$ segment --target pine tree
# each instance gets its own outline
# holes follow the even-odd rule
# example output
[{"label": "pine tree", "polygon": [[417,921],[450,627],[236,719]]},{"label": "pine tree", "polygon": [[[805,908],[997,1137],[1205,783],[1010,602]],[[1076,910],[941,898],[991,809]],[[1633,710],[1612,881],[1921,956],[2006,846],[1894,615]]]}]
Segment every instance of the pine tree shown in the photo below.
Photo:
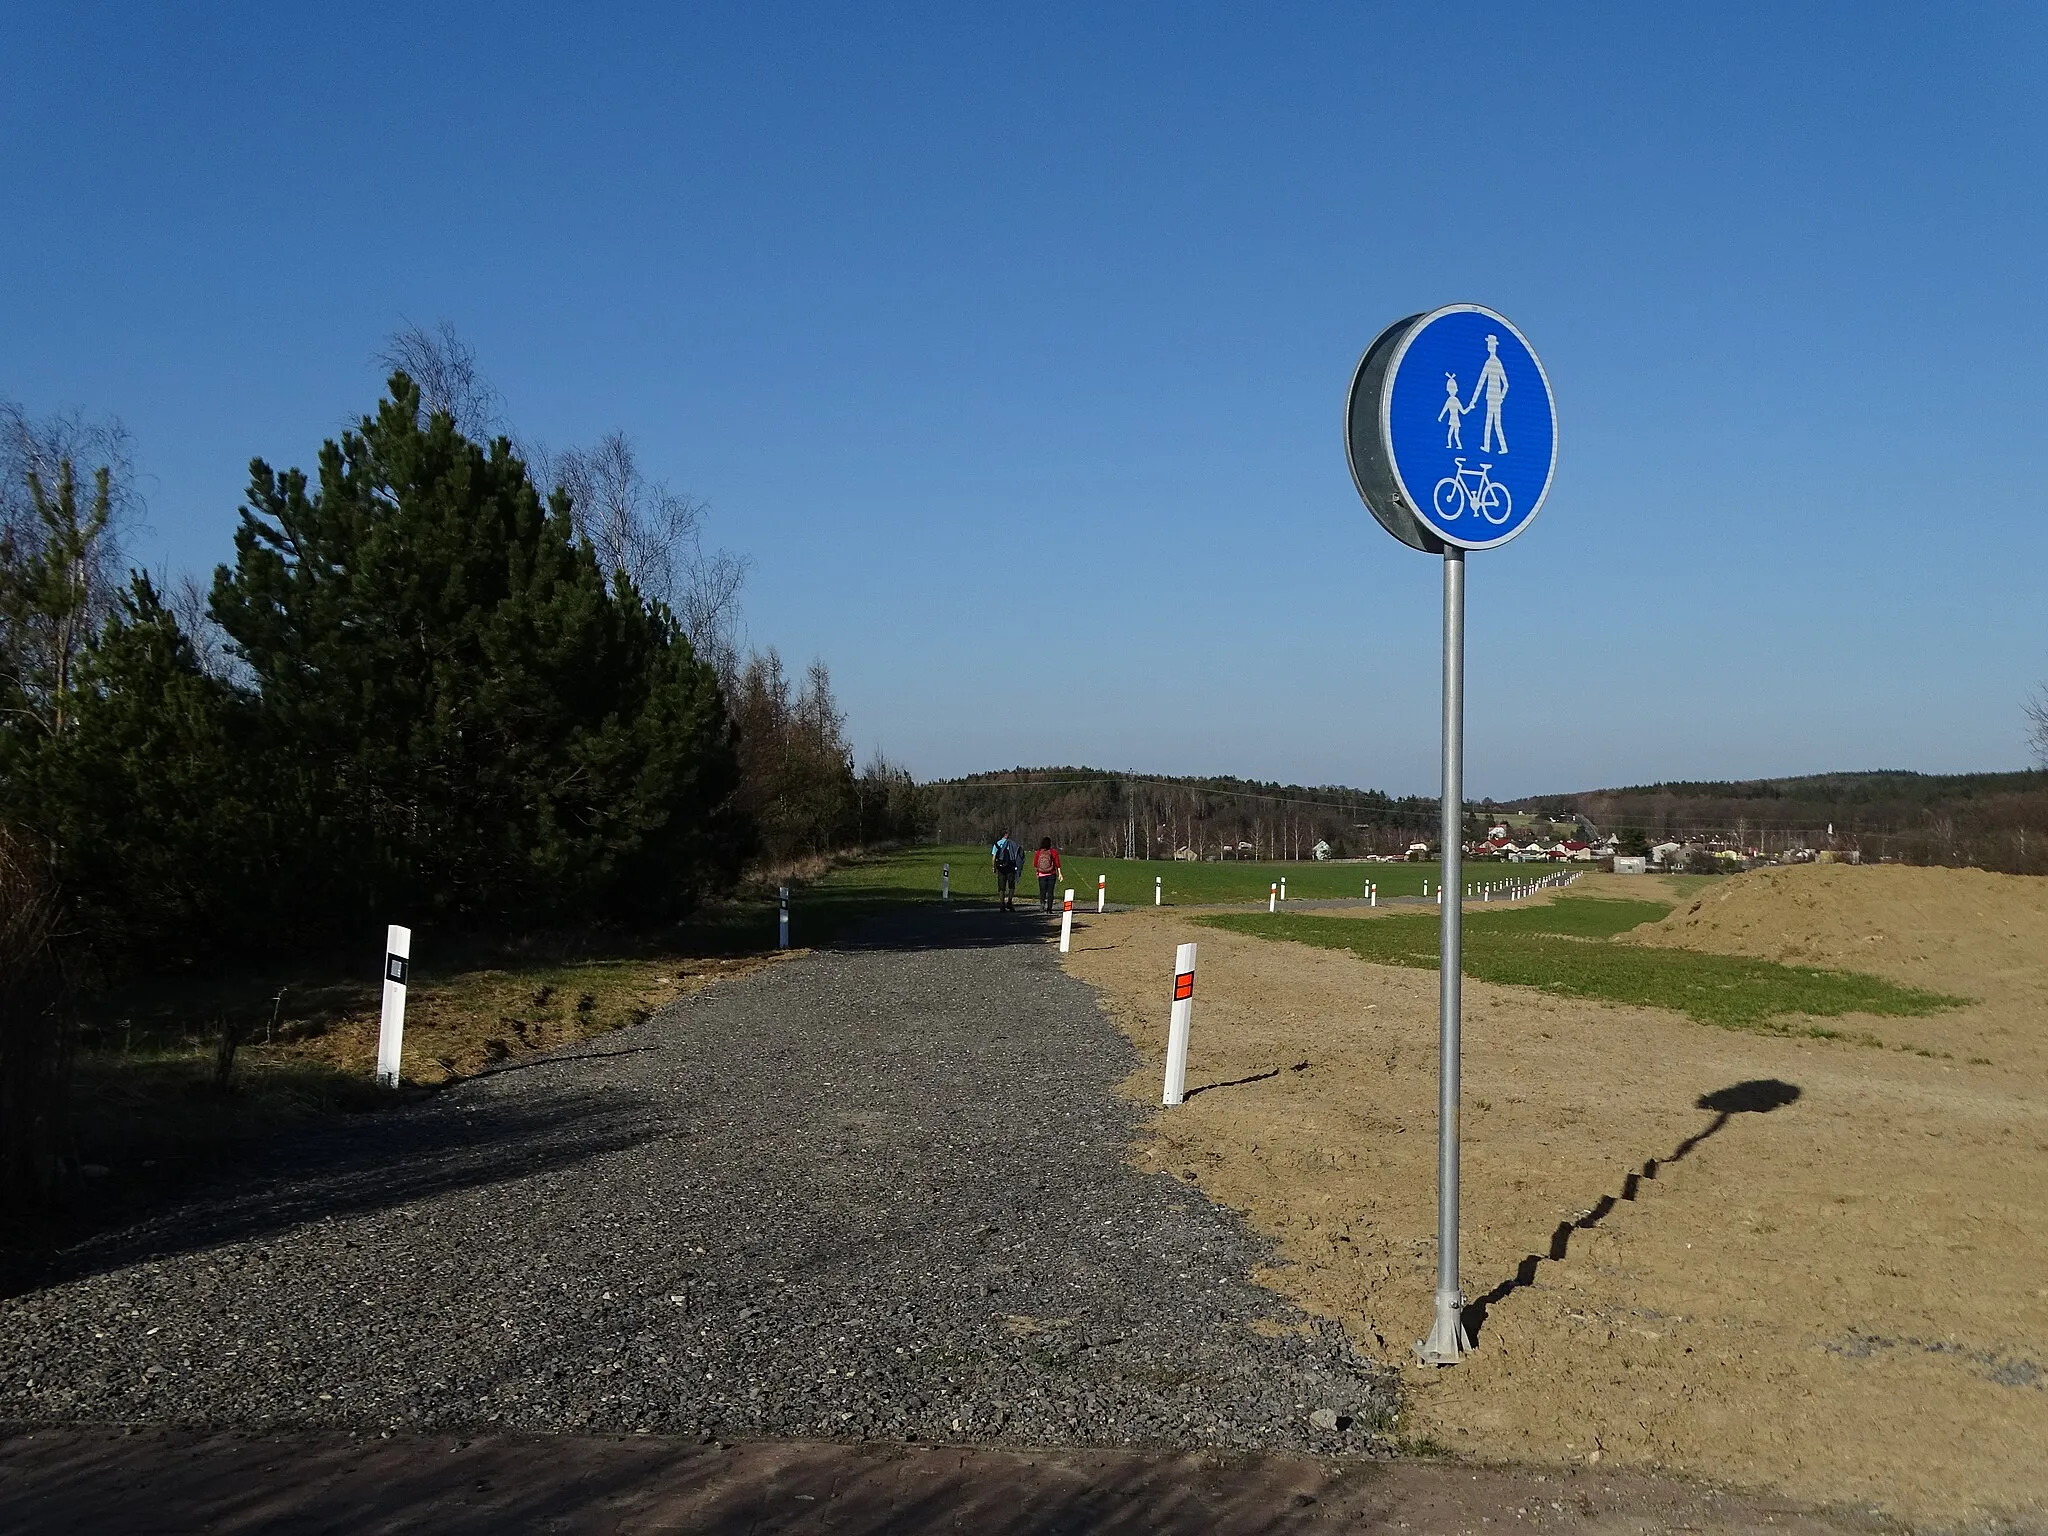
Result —
[{"label": "pine tree", "polygon": [[744,838],[728,806],[735,774],[731,736],[714,676],[693,656],[671,617],[618,579],[608,588],[589,544],[577,540],[566,496],[542,503],[507,439],[481,449],[440,412],[421,418],[417,388],[396,373],[376,416],[321,450],[316,490],[297,469],[278,474],[258,459],[236,539],[237,565],[216,572],[212,607],[254,680],[260,750],[270,767],[269,785],[296,820],[300,898],[309,917],[371,922],[438,913],[490,921],[551,919],[624,906],[643,915],[674,913],[735,873]]},{"label": "pine tree", "polygon": [[274,855],[275,817],[251,779],[249,702],[201,670],[195,652],[147,579],[138,575],[118,598],[115,612],[81,657],[64,707],[69,723],[62,735],[17,736],[1,767],[20,821],[54,845],[69,926],[89,938],[98,963],[109,970],[193,960],[260,908],[281,870]]}]

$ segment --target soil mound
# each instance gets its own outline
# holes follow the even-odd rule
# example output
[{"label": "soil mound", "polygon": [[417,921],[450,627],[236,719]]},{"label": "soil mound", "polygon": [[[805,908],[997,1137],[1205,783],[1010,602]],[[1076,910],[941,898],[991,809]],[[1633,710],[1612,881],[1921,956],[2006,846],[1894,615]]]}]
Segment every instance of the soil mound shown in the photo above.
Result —
[{"label": "soil mound", "polygon": [[2048,999],[2048,880],[1974,870],[1895,866],[1808,865],[1758,870],[1713,881],[1664,920],[1629,936],[1635,942],[1757,957],[1778,962],[1868,972],[1897,982],[1985,999],[2023,993]]}]

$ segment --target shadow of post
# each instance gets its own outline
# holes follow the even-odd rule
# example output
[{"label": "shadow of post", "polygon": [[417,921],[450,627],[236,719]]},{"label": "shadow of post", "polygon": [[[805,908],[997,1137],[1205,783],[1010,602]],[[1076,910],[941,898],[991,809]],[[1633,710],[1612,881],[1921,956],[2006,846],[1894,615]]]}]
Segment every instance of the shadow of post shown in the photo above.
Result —
[{"label": "shadow of post", "polygon": [[1604,1195],[1586,1212],[1574,1220],[1561,1223],[1552,1231],[1546,1253],[1526,1255],[1512,1275],[1466,1306],[1463,1316],[1468,1336],[1476,1343],[1491,1309],[1519,1289],[1534,1285],[1540,1264],[1565,1260],[1573,1232],[1598,1227],[1619,1203],[1636,1201],[1643,1181],[1656,1179],[1660,1170],[1682,1161],[1704,1142],[1721,1132],[1737,1114],[1766,1114],[1796,1102],[1802,1095],[1800,1087],[1773,1078],[1743,1081],[1699,1096],[1694,1107],[1713,1113],[1711,1122],[1678,1144],[1667,1157],[1647,1159],[1639,1169],[1627,1173],[1617,1193]]}]

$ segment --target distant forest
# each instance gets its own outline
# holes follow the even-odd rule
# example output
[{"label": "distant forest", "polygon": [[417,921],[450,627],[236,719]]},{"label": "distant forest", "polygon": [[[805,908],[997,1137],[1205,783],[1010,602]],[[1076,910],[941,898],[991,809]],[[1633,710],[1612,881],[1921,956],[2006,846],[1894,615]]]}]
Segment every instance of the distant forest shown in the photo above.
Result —
[{"label": "distant forest", "polygon": [[[1866,858],[2048,875],[2048,770],[1960,775],[1878,771],[1730,782],[1675,782],[1469,803],[1464,817],[1468,836],[1479,836],[1498,813],[1520,813],[1583,829],[1590,838],[1640,832],[1647,840],[1758,848],[1771,855],[1797,848],[1855,850]],[[1437,843],[1437,800],[1341,786],[1299,786],[1224,777],[1151,776],[1083,767],[1039,767],[993,772],[918,785],[919,819],[927,834],[945,842],[990,842],[1005,832],[1032,845],[1046,835],[1071,853],[1143,859],[1309,859],[1319,840],[1338,858],[1403,852],[1412,842]]]},{"label": "distant forest", "polygon": [[1507,809],[1579,818],[1599,833],[1640,831],[1653,841],[1724,842],[1761,848],[1767,855],[1798,847],[1856,850],[1866,859],[1953,866],[1967,865],[2014,873],[2048,874],[2048,769],[1999,773],[1934,775],[1903,771],[1873,771],[1732,782],[1676,782],[1531,797],[1505,804]]},{"label": "distant forest", "polygon": [[1153,777],[1080,767],[1049,767],[989,773],[920,785],[924,820],[941,842],[991,842],[1003,832],[1031,845],[1048,836],[1069,853],[1144,859],[1310,859],[1321,840],[1336,858],[1400,852],[1416,841],[1435,843],[1436,800],[1337,786],[1297,786],[1221,777]]}]

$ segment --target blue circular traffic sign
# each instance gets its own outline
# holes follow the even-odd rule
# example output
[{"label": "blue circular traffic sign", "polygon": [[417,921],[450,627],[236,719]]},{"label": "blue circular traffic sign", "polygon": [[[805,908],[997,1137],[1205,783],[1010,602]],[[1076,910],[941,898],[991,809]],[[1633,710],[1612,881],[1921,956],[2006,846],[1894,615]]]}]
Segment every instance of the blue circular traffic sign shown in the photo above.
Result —
[{"label": "blue circular traffic sign", "polygon": [[1369,348],[1354,377],[1347,419],[1347,447],[1357,488],[1371,511],[1396,537],[1416,548],[1437,553],[1446,543],[1473,550],[1494,547],[1518,535],[1539,512],[1553,479],[1557,450],[1556,415],[1547,375],[1526,339],[1505,317],[1477,305],[1453,305],[1411,317],[1391,327]]}]

